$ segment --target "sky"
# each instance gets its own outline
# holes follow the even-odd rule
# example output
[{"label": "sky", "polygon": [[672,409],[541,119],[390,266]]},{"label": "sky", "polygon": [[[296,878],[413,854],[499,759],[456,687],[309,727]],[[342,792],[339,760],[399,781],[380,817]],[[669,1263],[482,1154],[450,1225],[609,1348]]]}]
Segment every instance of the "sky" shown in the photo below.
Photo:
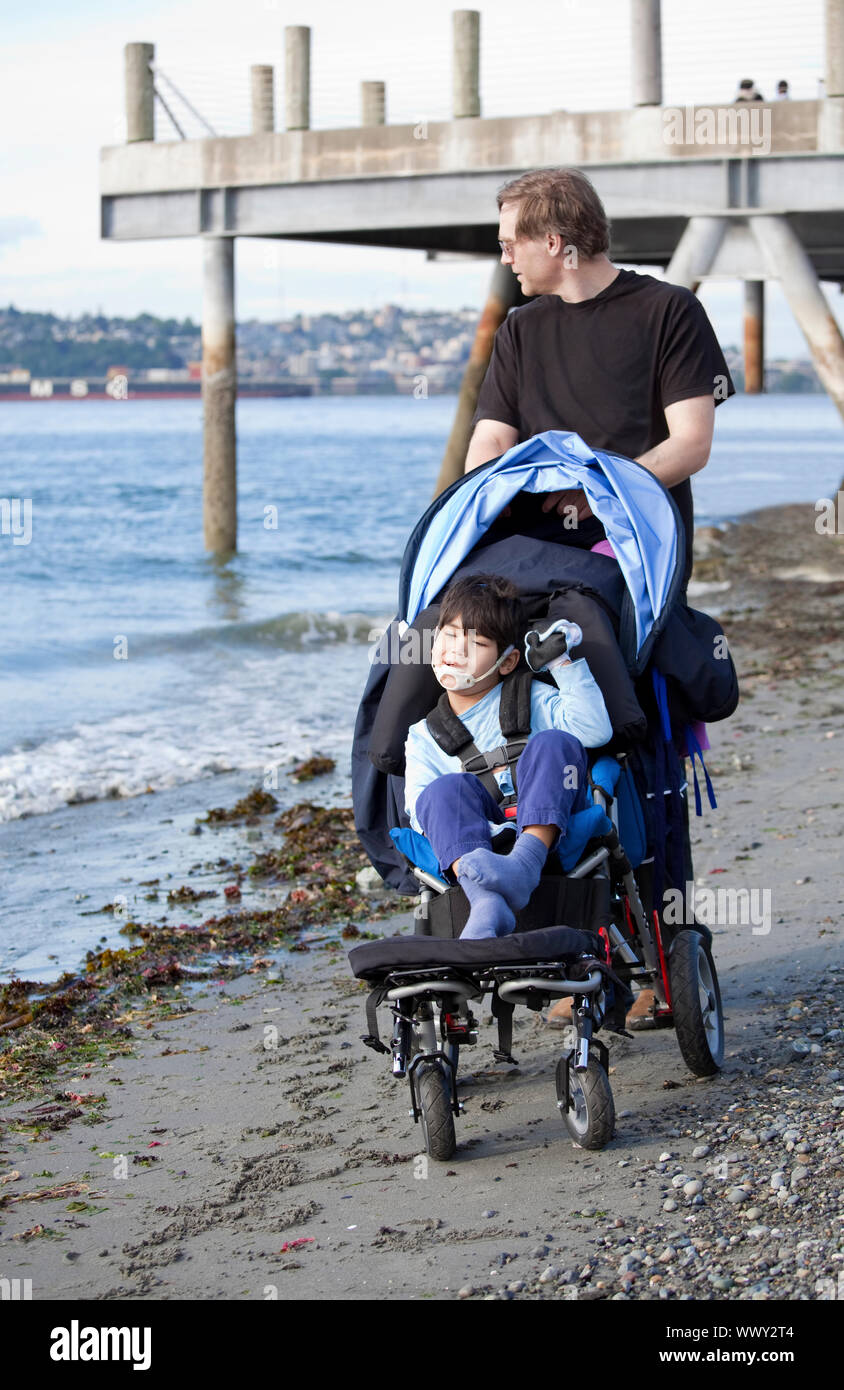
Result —
[{"label": "sky", "polygon": [[[312,124],[320,129],[358,124],[359,84],[364,78],[385,80],[388,122],[448,119],[450,111],[450,15],[456,0],[365,0],[340,8],[334,0],[166,0],[72,0],[43,0],[6,11],[0,87],[3,198],[0,204],[0,304],[67,315],[91,312],[129,316],[145,311],[164,316],[201,318],[201,255],[195,239],[110,244],[99,236],[98,160],[100,147],[124,141],[123,46],[132,40],[156,43],[156,62],[221,136],[249,131],[249,68],[252,63],[272,63],[281,78],[285,25],[308,24],[312,30]],[[617,109],[630,104],[629,0],[533,0],[522,8],[507,0],[478,0],[481,17],[481,103],[485,117],[557,110]],[[237,245],[236,315],[273,321],[300,312],[340,311],[394,303],[413,309],[481,307],[489,281],[490,261],[428,262],[422,253],[240,238]],[[823,1],[736,0],[662,0],[664,105],[730,101],[740,78],[751,75],[766,97],[785,76],[795,97],[816,97],[823,68]],[[767,355],[807,356],[807,348],[777,285],[770,284],[767,297]],[[710,281],[700,293],[723,345],[741,342],[741,286]],[[160,106],[155,117],[157,139],[178,139]],[[832,309],[844,323],[844,295],[827,286]],[[182,110],[187,135],[200,136],[201,126]]]}]

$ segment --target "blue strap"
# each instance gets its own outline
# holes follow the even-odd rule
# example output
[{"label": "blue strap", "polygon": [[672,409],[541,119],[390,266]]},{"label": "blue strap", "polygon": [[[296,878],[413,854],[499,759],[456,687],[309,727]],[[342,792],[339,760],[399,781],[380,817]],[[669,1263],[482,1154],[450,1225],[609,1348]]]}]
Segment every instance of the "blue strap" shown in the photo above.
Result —
[{"label": "blue strap", "polygon": [[702,803],[696,767],[695,758],[699,758],[706,785],[709,804],[712,809],[717,809],[717,804],[711,779],[705,764],[702,749],[695,733],[690,725],[685,725],[685,732],[686,742],[692,764],[695,798],[695,809],[697,817],[702,814]]},{"label": "blue strap", "polygon": [[660,718],[663,735],[666,743],[671,743],[673,738],[668,706],[666,681],[663,675],[653,666],[652,671],[652,680]]}]

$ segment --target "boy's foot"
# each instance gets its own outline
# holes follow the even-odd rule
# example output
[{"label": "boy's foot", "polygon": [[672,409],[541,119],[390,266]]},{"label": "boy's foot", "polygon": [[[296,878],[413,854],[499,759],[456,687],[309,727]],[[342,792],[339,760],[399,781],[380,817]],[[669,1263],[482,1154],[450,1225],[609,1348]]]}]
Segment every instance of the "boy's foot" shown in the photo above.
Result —
[{"label": "boy's foot", "polygon": [[515,913],[526,905],[539,882],[548,851],[544,843],[536,835],[523,833],[519,836],[513,849],[508,855],[497,855],[487,848],[479,848],[461,856],[459,879],[472,881],[479,887],[500,895]]},{"label": "boy's foot", "polygon": [[469,920],[461,933],[461,939],[465,940],[491,938],[511,934],[515,927],[515,916],[502,896],[463,876],[461,863],[461,871],[458,875],[458,882],[465,892],[470,904]]}]

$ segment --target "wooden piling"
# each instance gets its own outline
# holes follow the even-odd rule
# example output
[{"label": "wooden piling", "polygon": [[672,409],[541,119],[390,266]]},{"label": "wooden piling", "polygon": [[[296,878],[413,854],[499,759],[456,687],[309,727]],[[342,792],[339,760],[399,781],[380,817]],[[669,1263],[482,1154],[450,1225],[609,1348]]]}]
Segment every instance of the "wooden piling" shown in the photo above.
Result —
[{"label": "wooden piling", "polygon": [[381,81],[362,81],[360,85],[361,99],[361,125],[365,127],[385,124],[385,110],[386,106],[385,83]]},{"label": "wooden piling", "polygon": [[632,101],[634,106],[662,105],[661,13],[660,0],[631,0]]},{"label": "wooden piling", "polygon": [[824,95],[828,97],[844,97],[844,0],[825,0],[825,72]]},{"label": "wooden piling", "polygon": [[234,281],[234,237],[208,237],[204,243],[202,327],[202,384],[204,431],[204,450],[203,519],[206,550],[224,554],[236,550],[237,532],[236,439],[235,416],[236,388]]},{"label": "wooden piling", "polygon": [[455,119],[479,117],[481,113],[479,84],[480,64],[480,12],[472,10],[456,10],[452,14],[453,60],[453,115]]},{"label": "wooden piling", "polygon": [[275,128],[274,89],[274,68],[270,65],[253,65],[250,70],[251,82],[251,129],[253,134],[272,132]]},{"label": "wooden piling", "polygon": [[435,498],[464,473],[466,456],[472,433],[471,422],[476,409],[480,390],[490,361],[495,333],[510,309],[518,303],[521,296],[519,284],[509,266],[498,263],[493,274],[486,302],[482,311],[461,385],[453,426],[447,443],[434,493]]},{"label": "wooden piling", "polygon": [[154,79],[150,65],[154,60],[154,44],[137,42],[126,44],[124,48],[125,80],[125,99],[127,130],[127,143],[154,140]]},{"label": "wooden piling", "polygon": [[764,332],[765,284],[764,280],[745,280],[744,286],[744,389],[746,394],[758,394],[764,392]]},{"label": "wooden piling", "polygon": [[310,125],[310,28],[306,26],[285,26],[285,126],[288,131],[308,129]]}]

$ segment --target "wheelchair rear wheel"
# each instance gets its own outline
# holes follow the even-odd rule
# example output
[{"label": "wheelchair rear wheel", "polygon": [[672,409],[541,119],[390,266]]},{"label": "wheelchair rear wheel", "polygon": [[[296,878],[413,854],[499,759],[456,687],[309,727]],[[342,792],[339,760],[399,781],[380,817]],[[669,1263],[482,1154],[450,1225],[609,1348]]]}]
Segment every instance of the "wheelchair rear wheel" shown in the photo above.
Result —
[{"label": "wheelchair rear wheel", "polygon": [[565,1059],[561,1059],[557,1067],[557,1094],[566,1127],[571,1137],[580,1147],[596,1150],[604,1147],[612,1137],[615,1124],[614,1102],[607,1073],[595,1055],[589,1057],[588,1067],[585,1072],[576,1072],[572,1066],[569,1070],[569,1082],[573,1107],[566,1110],[565,1081]]},{"label": "wheelchair rear wheel", "polygon": [[724,1028],[721,996],[714,962],[708,946],[701,934],[690,928],[677,933],[671,946],[668,965],[674,1023],[679,1046],[684,1060],[691,1071],[700,1076],[711,1076],[721,1069],[724,1053]]},{"label": "wheelchair rear wheel", "polygon": [[430,1157],[438,1161],[446,1161],[452,1157],[456,1148],[456,1140],[450,1081],[443,1067],[434,1063],[420,1065],[416,1075],[416,1080],[426,1151]]}]

